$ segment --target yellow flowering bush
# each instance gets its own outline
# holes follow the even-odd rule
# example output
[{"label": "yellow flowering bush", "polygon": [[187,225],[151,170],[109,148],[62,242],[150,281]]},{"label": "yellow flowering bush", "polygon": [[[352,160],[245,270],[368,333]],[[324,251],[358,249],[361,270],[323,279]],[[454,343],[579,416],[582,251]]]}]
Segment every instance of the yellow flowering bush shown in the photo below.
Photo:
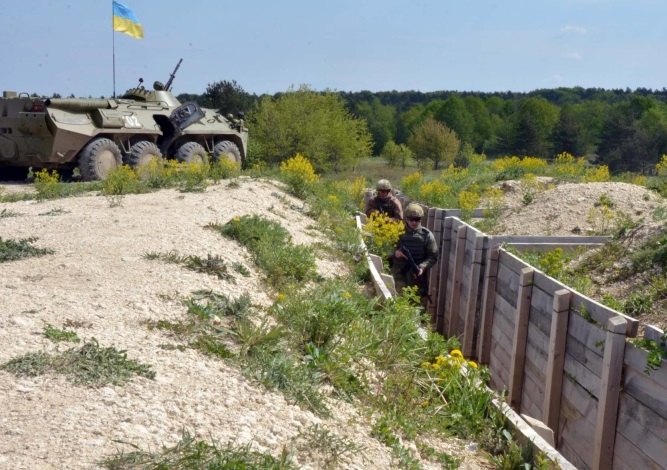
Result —
[{"label": "yellow flowering bush", "polygon": [[312,190],[312,185],[319,180],[319,175],[316,174],[312,165],[308,159],[298,153],[295,156],[282,162],[280,166],[280,173],[292,193],[299,198],[305,197]]},{"label": "yellow flowering bush", "polygon": [[461,218],[464,220],[469,220],[472,216],[474,209],[478,207],[480,202],[481,197],[478,191],[477,186],[473,185],[467,190],[461,191],[458,195],[458,203],[461,210]]},{"label": "yellow flowering bush", "polygon": [[364,207],[364,197],[367,186],[367,181],[365,177],[357,177],[348,187],[348,191],[350,196],[352,200],[358,201],[358,208],[363,211]]},{"label": "yellow flowering bush", "polygon": [[602,164],[601,166],[594,168],[587,169],[583,178],[583,182],[587,183],[592,182],[605,182],[610,181],[611,178],[608,166]]},{"label": "yellow flowering bush", "polygon": [[516,156],[508,156],[494,160],[491,164],[491,169],[496,173],[504,175],[504,179],[508,178],[515,179],[526,173],[535,173],[540,174],[544,172],[548,165],[546,161],[540,158],[527,156],[522,159]]},{"label": "yellow flowering bush", "polygon": [[210,175],[212,179],[216,182],[222,179],[228,179],[236,177],[240,174],[240,164],[227,158],[222,158],[212,164],[210,170]]},{"label": "yellow flowering bush", "polygon": [[467,178],[469,174],[469,170],[466,168],[461,168],[451,165],[447,168],[441,171],[441,178],[444,180],[448,180],[459,181],[463,180]]},{"label": "yellow flowering bush", "polygon": [[53,169],[51,173],[46,169],[44,169],[35,173],[34,184],[39,199],[48,199],[58,197],[60,192],[60,175]]},{"label": "yellow flowering bush", "polygon": [[393,220],[384,213],[374,212],[368,219],[364,227],[363,236],[368,249],[372,253],[387,259],[389,254],[392,252],[397,243],[400,236],[406,231],[403,222]]},{"label": "yellow flowering bush", "polygon": [[447,197],[451,191],[451,187],[438,180],[432,180],[419,186],[417,199],[424,204],[431,206],[438,206],[436,207],[444,206]]},{"label": "yellow flowering bush", "polygon": [[402,178],[401,183],[401,187],[404,193],[413,196],[417,196],[419,186],[423,183],[423,174],[420,172],[416,172]]},{"label": "yellow flowering bush", "polygon": [[655,165],[656,173],[657,171],[658,176],[667,176],[667,154],[662,154],[660,162]]},{"label": "yellow flowering bush", "polygon": [[504,193],[500,188],[488,187],[484,192],[482,196],[483,203],[484,209],[484,218],[495,218],[499,216],[501,212],[503,204],[504,197]]},{"label": "yellow flowering bush", "polygon": [[181,162],[178,167],[179,173],[179,186],[182,192],[200,192],[205,190],[208,185],[207,179],[210,171],[210,165],[206,163],[196,162]]},{"label": "yellow flowering bush", "polygon": [[577,176],[583,174],[585,170],[585,158],[576,158],[567,152],[563,152],[556,156],[553,165],[554,173],[558,176]]},{"label": "yellow flowering bush", "polygon": [[124,195],[132,192],[136,192],[140,186],[140,182],[136,174],[133,169],[126,165],[122,165],[111,169],[107,177],[103,182],[103,192],[109,201],[110,205],[113,207],[121,205]]}]

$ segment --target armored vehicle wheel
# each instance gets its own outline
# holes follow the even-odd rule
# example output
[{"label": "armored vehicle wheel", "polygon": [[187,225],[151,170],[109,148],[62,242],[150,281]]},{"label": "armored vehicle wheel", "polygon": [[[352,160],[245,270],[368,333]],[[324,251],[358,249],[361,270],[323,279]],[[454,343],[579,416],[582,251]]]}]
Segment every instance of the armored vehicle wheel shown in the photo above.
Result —
[{"label": "armored vehicle wheel", "polygon": [[147,164],[154,159],[161,159],[162,155],[157,145],[149,141],[141,141],[134,144],[130,149],[130,151],[127,156],[127,163],[132,167],[136,167]]},{"label": "armored vehicle wheel", "polygon": [[208,163],[208,157],[206,152],[203,146],[198,143],[194,142],[187,142],[180,147],[177,153],[176,157],[179,161],[183,162],[194,163]]},{"label": "armored vehicle wheel", "polygon": [[241,163],[241,156],[240,151],[237,145],[230,141],[222,141],[217,143],[214,147],[213,154],[213,158],[215,162],[221,159],[226,158],[231,161]]},{"label": "armored vehicle wheel", "polygon": [[122,165],[122,157],[119,147],[112,141],[106,138],[98,138],[87,144],[80,153],[79,162],[80,173],[84,181],[103,180],[107,177],[110,170],[115,167]]}]

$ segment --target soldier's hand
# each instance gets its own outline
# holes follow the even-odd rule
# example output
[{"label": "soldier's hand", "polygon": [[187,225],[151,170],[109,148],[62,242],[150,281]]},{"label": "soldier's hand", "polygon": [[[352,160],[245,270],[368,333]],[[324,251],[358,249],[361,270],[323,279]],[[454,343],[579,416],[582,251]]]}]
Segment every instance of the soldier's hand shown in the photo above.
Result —
[{"label": "soldier's hand", "polygon": [[394,257],[400,259],[407,259],[406,255],[399,249],[397,249],[396,251],[395,249]]},{"label": "soldier's hand", "polygon": [[417,274],[416,273],[416,277],[420,277],[423,274],[424,270],[423,268],[420,268]]}]

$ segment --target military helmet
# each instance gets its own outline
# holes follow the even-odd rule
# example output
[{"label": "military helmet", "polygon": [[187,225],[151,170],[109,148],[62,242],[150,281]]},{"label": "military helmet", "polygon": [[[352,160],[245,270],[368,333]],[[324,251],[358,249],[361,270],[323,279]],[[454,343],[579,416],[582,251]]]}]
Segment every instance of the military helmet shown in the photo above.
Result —
[{"label": "military helmet", "polygon": [[424,214],[423,208],[419,205],[414,203],[409,203],[404,212],[404,217],[407,218],[423,218]]},{"label": "military helmet", "polygon": [[391,191],[392,189],[390,181],[386,179],[382,179],[377,182],[376,190],[380,190]]}]

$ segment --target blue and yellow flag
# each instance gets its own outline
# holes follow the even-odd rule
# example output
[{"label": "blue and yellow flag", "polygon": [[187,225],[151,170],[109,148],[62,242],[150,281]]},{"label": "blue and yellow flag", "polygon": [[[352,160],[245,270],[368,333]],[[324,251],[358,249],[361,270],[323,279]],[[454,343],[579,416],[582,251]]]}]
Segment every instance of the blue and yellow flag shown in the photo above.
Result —
[{"label": "blue and yellow flag", "polygon": [[135,38],[139,39],[143,38],[143,28],[134,13],[130,9],[120,2],[113,1],[113,30],[127,34]]}]

